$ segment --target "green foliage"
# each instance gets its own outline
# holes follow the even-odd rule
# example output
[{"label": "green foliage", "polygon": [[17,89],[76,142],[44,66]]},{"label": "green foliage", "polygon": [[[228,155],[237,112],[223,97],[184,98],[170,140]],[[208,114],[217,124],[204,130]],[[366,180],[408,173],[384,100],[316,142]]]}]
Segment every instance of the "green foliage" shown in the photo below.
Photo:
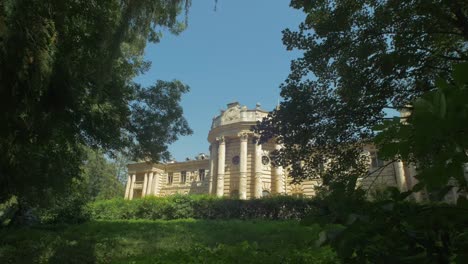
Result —
[{"label": "green foliage", "polygon": [[[288,253],[281,252],[281,254],[270,249],[262,250],[258,250],[260,249],[257,243],[250,243],[245,241],[241,243],[233,245],[228,245],[220,244],[215,247],[208,247],[200,245],[193,246],[187,250],[181,250],[165,252],[159,256],[157,261],[152,263],[308,263],[312,264],[319,263],[338,263],[335,254],[329,250],[303,250],[291,249]],[[144,258],[150,263],[151,258]]]},{"label": "green foliage", "polygon": [[47,193],[47,198],[48,202],[47,206],[26,206],[21,213],[27,212],[37,217],[36,221],[43,224],[60,223],[80,223],[89,219],[89,215],[85,208],[88,203],[97,199],[108,199],[118,197],[122,197],[124,192],[124,186],[118,179],[118,171],[117,165],[108,160],[101,151],[83,147],[84,152],[86,155],[84,160],[82,161],[80,177],[73,179],[71,184],[67,186],[65,193],[58,193],[51,190]]},{"label": "green foliage", "polygon": [[295,221],[268,221],[260,220],[250,221],[190,220],[160,221],[137,220],[127,221],[105,221],[89,222],[81,225],[32,228],[18,228],[0,229],[0,263],[7,263],[338,263],[335,253],[328,247],[317,248],[312,243],[320,231],[318,226],[301,226]]},{"label": "green foliage", "polygon": [[[421,0],[401,2],[388,0],[378,1],[359,0],[343,1],[334,0],[324,1],[292,0],[290,6],[303,11],[306,17],[297,30],[287,29],[283,31],[283,42],[288,50],[298,49],[304,55],[291,62],[291,71],[287,79],[280,87],[283,100],[278,108],[259,124],[256,130],[264,140],[276,137],[285,147],[273,158],[276,162],[291,169],[291,175],[298,180],[314,177],[324,177],[326,182],[348,179],[352,183],[357,176],[361,176],[367,172],[360,169],[358,159],[364,143],[371,142],[374,132],[371,128],[385,120],[385,109],[401,109],[425,92],[434,88],[439,77],[452,81],[450,74],[455,64],[468,61],[468,3],[464,0]],[[333,159],[331,175],[316,174],[317,168],[329,159]]]},{"label": "green foliage", "polygon": [[10,224],[11,221],[17,212],[18,210],[18,203],[17,198],[14,196],[8,200],[3,203],[0,204],[0,227],[6,226]]},{"label": "green foliage", "polygon": [[75,0],[6,0],[0,2],[0,121],[2,125],[0,132],[0,201],[4,201],[12,195],[18,196],[19,201],[33,205],[47,202],[47,194],[50,190],[65,193],[72,180],[80,175],[80,167],[86,154],[80,146],[84,145],[103,150],[112,156],[120,152],[134,159],[149,159],[156,161],[170,157],[166,147],[182,135],[191,134],[179,104],[181,95],[188,91],[188,87],[176,80],[168,82],[160,81],[149,87],[141,87],[133,82],[134,77],[149,69],[149,63],[143,60],[144,47],[148,41],[157,42],[163,29],[178,34],[187,24],[179,20],[181,12],[188,12],[190,0],[167,1],[163,0],[121,1],[117,0],[101,1]]},{"label": "green foliage", "polygon": [[[331,245],[336,251],[339,257],[346,263],[465,263],[468,258],[466,249],[468,245],[468,228],[466,224],[468,220],[468,209],[465,197],[460,198],[458,205],[436,204],[417,204],[408,202],[404,199],[412,192],[402,193],[395,189],[389,189],[389,198],[371,202],[364,199],[355,199],[355,202],[345,202],[339,198],[328,196],[322,201],[323,209],[320,213],[304,220],[305,224],[316,223],[338,223],[334,226],[328,226],[321,234],[317,243]],[[347,209],[342,210],[345,204]]]},{"label": "green foliage", "polygon": [[314,200],[305,198],[296,198],[288,196],[280,196],[268,198],[249,200],[242,200],[222,198],[217,198],[210,196],[198,196],[176,195],[166,197],[150,197],[132,200],[117,199],[97,201],[89,204],[88,209],[92,219],[99,220],[134,219],[179,219],[186,218],[209,219],[265,219],[278,220],[299,219],[316,209]]},{"label": "green foliage", "polygon": [[[317,177],[323,179],[319,214],[314,214],[304,223],[332,223],[337,225],[322,233],[318,242],[332,246],[345,263],[466,263],[467,233],[465,199],[467,184],[463,167],[467,160],[467,121],[468,2],[464,0],[369,1],[364,0],[338,1],[317,1],[291,0],[291,7],[304,11],[306,18],[295,32],[289,29],[283,30],[283,41],[288,50],[299,49],[304,55],[291,63],[291,73],[281,87],[282,104],[255,128],[264,141],[274,137],[285,147],[274,154],[274,162],[291,169],[291,175],[297,181]],[[419,184],[411,191],[403,193],[393,189],[372,202],[365,199],[360,190],[355,188],[357,178],[368,174],[360,162],[363,144],[372,143],[375,135],[381,158],[391,160],[400,159],[417,164]],[[429,190],[431,200],[440,201],[455,182],[459,187],[461,198],[456,205],[432,203],[421,205],[408,203],[405,199],[414,191]],[[385,109],[404,110],[412,113],[406,118],[386,119]],[[323,173],[319,168],[331,158],[330,171]]]},{"label": "green foliage", "polygon": [[118,169],[118,165],[107,159],[106,158],[102,151],[85,148],[86,152],[86,157],[81,168],[80,182],[75,184],[81,184],[82,186],[80,192],[83,192],[83,195],[87,196],[88,200],[103,199],[109,199],[117,197],[122,197],[124,194],[124,184],[119,181]]},{"label": "green foliage", "polygon": [[418,188],[427,187],[428,191],[432,193],[431,198],[439,200],[451,189],[446,186],[453,183],[449,180],[454,180],[460,191],[468,190],[464,167],[468,160],[467,152],[468,144],[468,63],[456,65],[452,74],[452,82],[444,81],[441,77],[436,84],[438,88],[427,92],[414,101],[410,110],[412,114],[401,123],[399,119],[389,120],[376,128],[382,131],[377,135],[375,140],[381,150],[381,155],[385,158],[399,156],[402,160],[412,161],[418,164],[418,173],[417,177],[421,184]]}]

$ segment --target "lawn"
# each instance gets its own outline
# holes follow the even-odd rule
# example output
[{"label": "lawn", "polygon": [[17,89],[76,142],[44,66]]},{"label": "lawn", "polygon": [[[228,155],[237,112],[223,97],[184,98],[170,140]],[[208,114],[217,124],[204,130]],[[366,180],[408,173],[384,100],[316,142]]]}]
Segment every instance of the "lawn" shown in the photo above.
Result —
[{"label": "lawn", "polygon": [[80,225],[25,228],[12,228],[0,229],[0,263],[336,263],[335,254],[328,248],[317,248],[313,245],[320,231],[319,226],[303,226],[294,221],[282,221],[200,220],[187,219],[167,221],[160,220],[104,221],[92,221]]}]

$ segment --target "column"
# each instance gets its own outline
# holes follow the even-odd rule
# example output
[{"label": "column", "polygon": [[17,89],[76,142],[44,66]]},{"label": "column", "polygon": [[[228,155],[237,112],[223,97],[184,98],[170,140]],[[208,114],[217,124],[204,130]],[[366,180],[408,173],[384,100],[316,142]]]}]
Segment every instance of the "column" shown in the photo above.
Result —
[{"label": "column", "polygon": [[262,156],[262,147],[260,143],[259,145],[258,139],[256,139],[255,146],[255,172],[254,193],[254,197],[257,198],[261,198],[262,194],[262,160],[261,162]]},{"label": "column", "polygon": [[134,186],[136,179],[136,174],[133,174],[132,176],[130,188],[129,198],[130,200],[133,199],[134,190]]},{"label": "column", "polygon": [[240,161],[239,170],[240,174],[239,183],[239,198],[244,200],[247,199],[247,146],[248,134],[246,133],[242,133],[238,136],[240,136]]},{"label": "column", "polygon": [[215,164],[217,157],[217,149],[215,145],[211,143],[210,148],[210,164],[209,183],[209,192],[208,192],[210,195],[213,194],[213,184],[214,178],[216,173],[215,172],[216,167]]},{"label": "column", "polygon": [[160,178],[161,174],[158,172],[154,172],[153,179],[153,185],[152,183],[153,187],[152,186],[153,190],[154,191],[152,191],[155,196],[159,195],[158,190],[160,182]]},{"label": "column", "polygon": [[407,186],[406,179],[405,175],[403,162],[400,160],[394,163],[396,175],[396,179],[398,188],[400,191],[401,192],[407,191]]},{"label": "column", "polygon": [[146,196],[146,192],[148,180],[148,173],[145,173],[144,178],[144,180],[142,190],[142,197]]},{"label": "column", "polygon": [[129,199],[129,195],[131,182],[131,175],[129,174],[127,179],[126,188],[125,195],[125,199]]},{"label": "column", "polygon": [[218,137],[217,140],[219,145],[218,148],[218,163],[217,184],[216,196],[221,197],[223,196],[224,188],[224,184],[225,164],[225,141],[224,137]]},{"label": "column", "polygon": [[149,177],[148,181],[146,194],[149,195],[153,195],[153,180],[154,172],[149,172]]},{"label": "column", "polygon": [[[276,194],[280,194],[284,193],[283,182],[283,175],[284,177],[283,168],[280,166],[275,166],[274,169],[275,190],[274,190]],[[275,150],[278,151],[281,149],[281,145],[277,144],[275,144]]]}]

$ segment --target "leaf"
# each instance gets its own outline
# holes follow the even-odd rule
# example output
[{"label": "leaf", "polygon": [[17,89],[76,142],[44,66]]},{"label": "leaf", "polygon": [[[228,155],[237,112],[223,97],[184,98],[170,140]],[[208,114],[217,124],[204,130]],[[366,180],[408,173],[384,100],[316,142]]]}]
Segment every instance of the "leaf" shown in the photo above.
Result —
[{"label": "leaf", "polygon": [[449,86],[445,79],[439,77],[439,78],[436,79],[435,84],[438,88],[444,90],[442,89],[447,89]]},{"label": "leaf", "polygon": [[415,185],[413,187],[411,191],[414,192],[418,192],[424,189],[425,186],[426,185],[421,182],[420,182]]},{"label": "leaf", "polygon": [[441,91],[440,90],[435,94],[437,95],[437,99],[439,111],[439,115],[441,118],[445,118],[446,114],[446,99],[445,94]]},{"label": "leaf", "polygon": [[454,69],[453,74],[452,74],[455,81],[458,85],[462,85],[468,83],[468,63],[464,62],[466,63],[461,63],[455,66]]}]

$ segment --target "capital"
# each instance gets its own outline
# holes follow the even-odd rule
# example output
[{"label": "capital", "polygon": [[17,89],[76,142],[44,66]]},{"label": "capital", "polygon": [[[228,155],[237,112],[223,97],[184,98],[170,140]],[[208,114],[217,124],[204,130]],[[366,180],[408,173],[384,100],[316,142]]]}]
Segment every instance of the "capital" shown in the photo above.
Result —
[{"label": "capital", "polygon": [[248,133],[244,132],[242,132],[237,135],[239,136],[241,141],[247,141],[248,137]]},{"label": "capital", "polygon": [[221,144],[221,143],[225,143],[225,137],[223,136],[219,136],[221,137],[216,137],[216,141]]},{"label": "capital", "polygon": [[252,143],[255,144],[259,144],[260,138],[260,136],[259,135],[256,135],[252,136]]}]

